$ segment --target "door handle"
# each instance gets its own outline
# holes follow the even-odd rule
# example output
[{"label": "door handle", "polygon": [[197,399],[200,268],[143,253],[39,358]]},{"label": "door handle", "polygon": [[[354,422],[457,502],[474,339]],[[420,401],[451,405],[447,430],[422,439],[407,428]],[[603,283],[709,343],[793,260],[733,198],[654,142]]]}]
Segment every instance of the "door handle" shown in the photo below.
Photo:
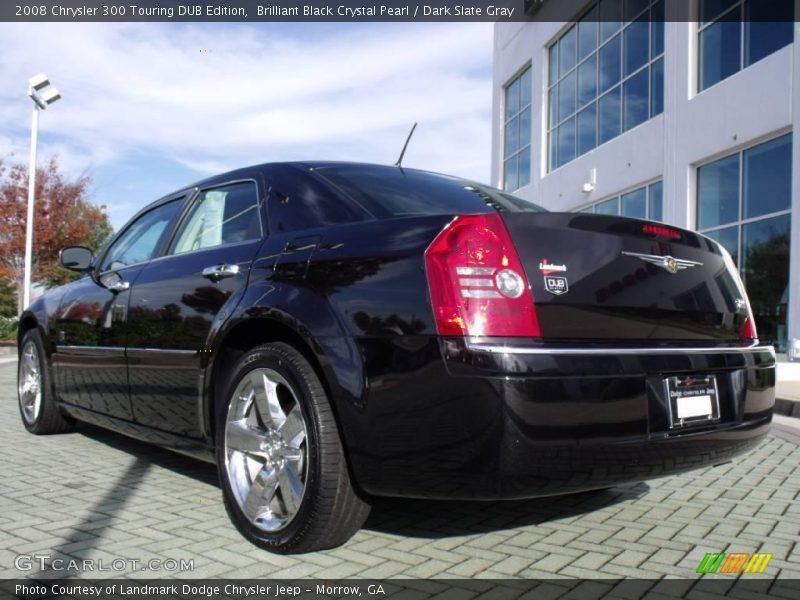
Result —
[{"label": "door handle", "polygon": [[309,243],[303,244],[293,243],[289,242],[284,249],[284,252],[297,252],[301,251],[312,250],[316,247],[317,243]]},{"label": "door handle", "polygon": [[238,264],[230,265],[222,264],[207,267],[203,269],[202,274],[205,277],[215,282],[220,281],[220,280],[238,275],[240,270]]},{"label": "door handle", "polygon": [[318,235],[313,235],[311,236],[304,236],[291,240],[284,246],[283,253],[289,253],[309,251],[314,251],[318,246],[322,237]]},{"label": "door handle", "polygon": [[109,291],[116,292],[120,292],[128,290],[130,287],[130,282],[121,280],[111,283],[106,286]]}]

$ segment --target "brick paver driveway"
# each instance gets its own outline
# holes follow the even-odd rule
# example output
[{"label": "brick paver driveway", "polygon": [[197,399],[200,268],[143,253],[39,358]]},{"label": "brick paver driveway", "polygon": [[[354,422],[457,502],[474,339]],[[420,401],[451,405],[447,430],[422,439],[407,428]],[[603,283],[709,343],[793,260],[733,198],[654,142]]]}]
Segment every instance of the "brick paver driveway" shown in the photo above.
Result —
[{"label": "brick paver driveway", "polygon": [[[732,464],[668,478],[567,497],[517,502],[478,503],[378,500],[366,527],[345,546],[331,551],[292,557],[275,556],[245,543],[226,518],[214,467],[86,426],[68,435],[36,437],[25,432],[19,420],[14,385],[16,365],[0,365],[0,577],[83,575],[89,577],[118,575],[246,578],[437,577],[692,577],[705,552],[768,552],[775,555],[766,572],[773,576],[800,578],[800,437],[778,431],[756,451]],[[17,570],[18,555],[48,555],[52,558],[103,559],[107,567],[115,559],[134,559],[137,570],[150,559],[194,560],[194,571],[55,572],[47,569]]]}]

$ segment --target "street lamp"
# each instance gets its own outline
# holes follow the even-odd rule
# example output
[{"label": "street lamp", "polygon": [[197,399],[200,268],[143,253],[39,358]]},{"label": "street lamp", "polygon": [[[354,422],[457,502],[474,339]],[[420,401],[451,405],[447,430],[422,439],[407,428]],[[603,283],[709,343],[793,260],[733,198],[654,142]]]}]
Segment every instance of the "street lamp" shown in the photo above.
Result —
[{"label": "street lamp", "polygon": [[32,262],[32,253],[35,194],[36,164],[36,158],[39,110],[44,110],[51,104],[57,101],[61,96],[57,89],[50,85],[50,81],[45,74],[41,73],[29,79],[28,95],[34,103],[32,114],[29,177],[26,230],[26,247],[24,271],[23,309],[29,305],[30,301]]}]

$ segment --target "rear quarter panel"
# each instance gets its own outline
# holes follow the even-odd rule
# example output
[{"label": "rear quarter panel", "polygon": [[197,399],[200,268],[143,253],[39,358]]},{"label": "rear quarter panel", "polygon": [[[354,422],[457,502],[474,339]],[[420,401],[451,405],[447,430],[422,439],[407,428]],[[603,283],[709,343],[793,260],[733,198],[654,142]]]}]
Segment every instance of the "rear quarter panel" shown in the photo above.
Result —
[{"label": "rear quarter panel", "polygon": [[[397,401],[381,404],[381,399],[397,396],[396,382],[405,379],[414,380],[434,363],[437,370],[444,368],[429,300],[424,263],[424,252],[432,240],[452,218],[446,215],[370,221],[290,233],[273,234],[266,241],[253,265],[246,294],[225,330],[247,319],[270,319],[284,324],[303,337],[322,367],[351,463],[358,479],[364,457],[372,454],[385,430],[396,426],[386,413],[390,405],[397,408]],[[309,258],[307,251],[294,253],[285,249],[298,238],[315,240],[317,244]]]}]

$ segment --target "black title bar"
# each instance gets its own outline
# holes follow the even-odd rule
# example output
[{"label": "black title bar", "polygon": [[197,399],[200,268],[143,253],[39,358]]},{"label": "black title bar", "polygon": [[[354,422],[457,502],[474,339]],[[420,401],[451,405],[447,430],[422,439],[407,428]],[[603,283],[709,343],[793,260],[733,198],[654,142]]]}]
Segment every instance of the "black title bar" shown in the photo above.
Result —
[{"label": "black title bar", "polygon": [[729,597],[741,600],[764,600],[797,598],[800,590],[800,580],[731,577],[718,579],[627,579],[623,580],[605,579],[586,580],[576,579],[541,580],[440,579],[436,580],[403,579],[375,580],[360,579],[338,580],[301,579],[295,580],[235,580],[213,579],[200,580],[166,579],[76,579],[0,580],[0,599],[41,600],[343,600],[389,600],[394,597],[412,597],[421,600],[445,597],[454,600],[478,600],[484,597],[513,600],[522,597],[579,600],[594,600],[598,598],[646,598],[651,595],[661,598],[679,598],[688,600]]},{"label": "black title bar", "polygon": [[[4,0],[0,5],[0,22],[170,22],[304,22],[470,22],[571,21],[581,17],[594,2],[590,0],[471,0],[459,1],[431,0],[421,3],[398,0],[385,0],[380,2],[340,0],[230,0],[201,2],[188,0]],[[769,0],[776,9],[746,12],[742,9],[738,14],[741,20],[782,21],[797,19],[792,7],[794,0]],[[697,3],[691,0],[661,0],[666,6],[665,21],[698,21]],[[617,20],[602,12],[594,11],[591,20]]]}]

